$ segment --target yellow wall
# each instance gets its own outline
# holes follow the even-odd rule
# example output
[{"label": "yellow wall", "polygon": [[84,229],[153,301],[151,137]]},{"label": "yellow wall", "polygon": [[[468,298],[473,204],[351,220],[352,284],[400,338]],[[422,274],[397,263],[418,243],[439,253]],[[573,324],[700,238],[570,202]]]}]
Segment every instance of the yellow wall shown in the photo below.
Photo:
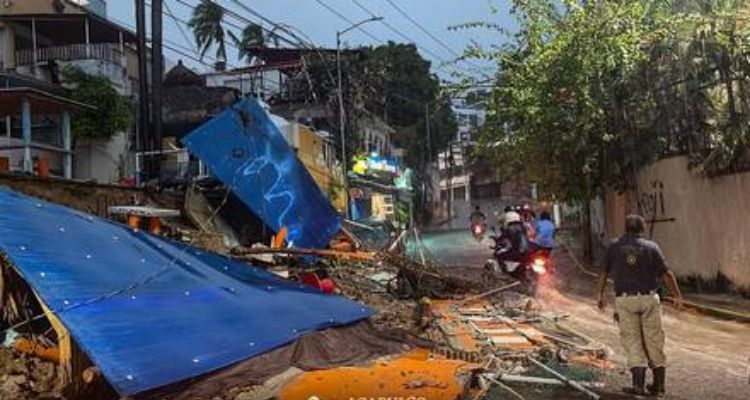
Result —
[{"label": "yellow wall", "polygon": [[[332,163],[326,160],[324,155],[329,145],[322,139],[309,127],[302,125],[298,125],[296,143],[298,150],[297,156],[305,166],[321,189],[329,195],[331,191],[331,186],[340,181],[340,177],[336,177],[336,172]],[[334,207],[342,212],[345,207],[344,193],[343,188],[339,188],[332,200]]]}]

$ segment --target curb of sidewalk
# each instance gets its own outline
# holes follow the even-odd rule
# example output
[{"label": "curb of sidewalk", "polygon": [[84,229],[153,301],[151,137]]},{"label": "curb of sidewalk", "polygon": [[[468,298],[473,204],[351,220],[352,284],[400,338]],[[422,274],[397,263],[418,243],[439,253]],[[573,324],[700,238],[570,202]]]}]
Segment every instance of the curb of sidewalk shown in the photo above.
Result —
[{"label": "curb of sidewalk", "polygon": [[[750,324],[750,314],[745,314],[730,310],[713,306],[697,303],[689,300],[683,299],[683,303],[686,308],[692,309],[707,315],[722,319],[727,320]],[[664,297],[665,300],[671,300],[671,297]]]},{"label": "curb of sidewalk", "polygon": [[[689,308],[707,315],[722,319],[727,320],[750,324],[750,314],[742,313],[718,307],[694,302],[683,298],[683,305],[687,308]],[[562,241],[562,246],[571,257],[579,269],[585,274],[593,277],[597,277],[597,274],[585,268],[568,244]],[[671,297],[665,297],[663,299],[671,301]]]}]

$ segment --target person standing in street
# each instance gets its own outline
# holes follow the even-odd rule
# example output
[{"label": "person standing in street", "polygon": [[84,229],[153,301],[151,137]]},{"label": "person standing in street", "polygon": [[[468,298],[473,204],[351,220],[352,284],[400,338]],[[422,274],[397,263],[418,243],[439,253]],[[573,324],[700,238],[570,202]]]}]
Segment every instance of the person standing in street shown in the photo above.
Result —
[{"label": "person standing in street", "polygon": [[[605,293],[607,278],[611,275],[614,282],[616,318],[619,326],[621,341],[626,353],[628,366],[632,375],[632,387],[626,388],[625,392],[636,395],[645,395],[647,390],[651,394],[661,397],[665,396],[665,377],[666,357],[664,349],[665,339],[658,291],[663,278],[671,292],[675,308],[682,310],[682,297],[675,276],[668,268],[664,257],[658,244],[642,237],[646,226],[644,218],[638,215],[627,215],[625,223],[625,234],[608,247],[603,271],[600,275],[598,285],[598,306],[603,312],[607,304]],[[645,384],[647,367],[653,370],[653,384],[646,388]]]}]

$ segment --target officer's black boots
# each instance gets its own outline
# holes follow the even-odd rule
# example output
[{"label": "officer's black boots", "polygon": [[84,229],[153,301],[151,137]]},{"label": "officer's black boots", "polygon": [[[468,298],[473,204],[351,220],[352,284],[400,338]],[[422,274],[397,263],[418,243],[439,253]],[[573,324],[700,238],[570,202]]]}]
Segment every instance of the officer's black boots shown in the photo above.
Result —
[{"label": "officer's black boots", "polygon": [[647,367],[635,367],[631,368],[632,380],[632,387],[622,390],[626,393],[636,395],[646,395],[645,384],[646,373]]},{"label": "officer's black boots", "polygon": [[648,392],[652,395],[659,397],[665,397],[665,367],[658,367],[653,369],[654,380],[652,385],[648,385]]}]

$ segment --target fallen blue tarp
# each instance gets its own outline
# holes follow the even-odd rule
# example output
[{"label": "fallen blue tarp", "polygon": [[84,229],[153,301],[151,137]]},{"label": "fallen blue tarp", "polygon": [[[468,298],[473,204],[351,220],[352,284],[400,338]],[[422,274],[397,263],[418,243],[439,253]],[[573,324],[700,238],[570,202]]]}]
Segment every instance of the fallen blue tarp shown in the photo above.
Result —
[{"label": "fallen blue tarp", "polygon": [[0,188],[0,250],[50,309],[56,313],[76,341],[120,394],[130,395],[202,374],[260,354],[295,340],[302,334],[327,327],[348,324],[370,316],[370,311],[360,304],[337,296],[326,295],[295,283],[278,278],[266,271],[182,244],[164,240],[146,233],[133,231],[125,226]]},{"label": "fallen blue tarp", "polygon": [[263,108],[253,99],[246,99],[237,103],[200,127],[181,140],[192,153],[196,154],[233,193],[273,230],[278,231],[285,226],[288,231],[288,240],[294,247],[309,248],[326,248],[331,238],[340,229],[340,218],[336,211],[295,154]]}]

